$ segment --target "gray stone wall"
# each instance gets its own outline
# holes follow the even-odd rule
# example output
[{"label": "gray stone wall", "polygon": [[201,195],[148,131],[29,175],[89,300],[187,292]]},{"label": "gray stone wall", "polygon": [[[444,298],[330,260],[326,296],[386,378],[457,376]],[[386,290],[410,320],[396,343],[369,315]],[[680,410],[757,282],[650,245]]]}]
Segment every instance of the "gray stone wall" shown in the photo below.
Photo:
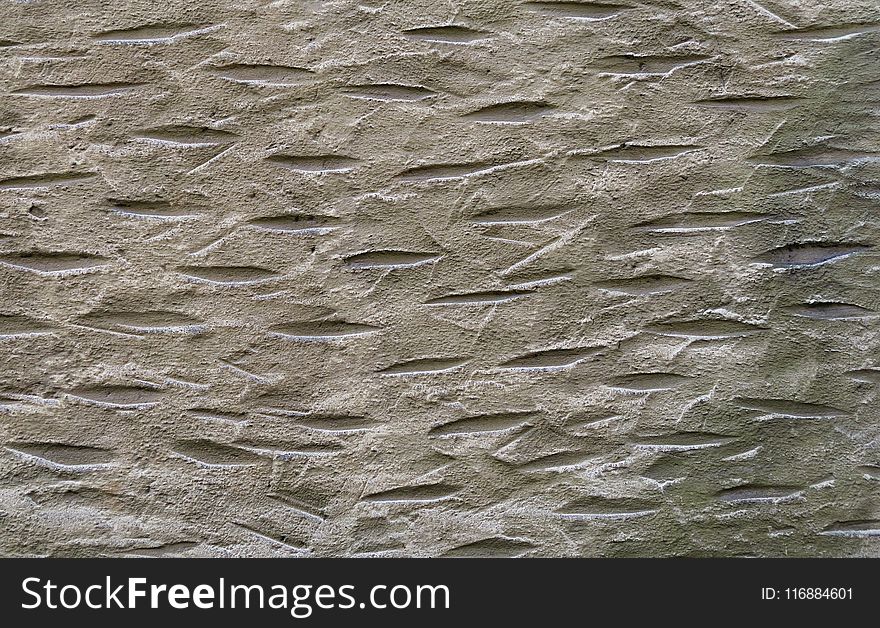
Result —
[{"label": "gray stone wall", "polygon": [[880,531],[878,369],[880,165],[880,7],[875,0],[623,0],[606,3],[356,0],[124,2],[2,2],[0,25],[0,551],[7,556],[366,556],[877,556]]}]

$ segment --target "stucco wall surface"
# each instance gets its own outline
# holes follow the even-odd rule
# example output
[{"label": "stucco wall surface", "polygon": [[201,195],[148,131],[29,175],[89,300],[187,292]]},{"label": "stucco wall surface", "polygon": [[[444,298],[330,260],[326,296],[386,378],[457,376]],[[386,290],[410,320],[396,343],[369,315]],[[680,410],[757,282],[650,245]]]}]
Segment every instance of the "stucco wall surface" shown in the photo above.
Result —
[{"label": "stucco wall surface", "polygon": [[16,2],[2,1],[0,17],[0,553],[9,556],[877,556],[880,552],[880,438],[878,328],[880,305],[880,7],[876,0],[611,0],[605,3],[502,1],[388,1]]}]

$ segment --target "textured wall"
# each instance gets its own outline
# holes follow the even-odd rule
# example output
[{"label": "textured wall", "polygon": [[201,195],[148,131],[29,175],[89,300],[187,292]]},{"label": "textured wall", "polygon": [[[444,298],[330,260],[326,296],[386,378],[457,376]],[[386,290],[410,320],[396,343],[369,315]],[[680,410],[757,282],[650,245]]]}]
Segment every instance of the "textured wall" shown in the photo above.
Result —
[{"label": "textured wall", "polygon": [[4,2],[0,6],[0,351],[0,548],[5,555],[458,555],[463,556],[878,555],[880,524],[878,397],[880,20],[878,0],[665,0],[603,4],[516,1]]}]

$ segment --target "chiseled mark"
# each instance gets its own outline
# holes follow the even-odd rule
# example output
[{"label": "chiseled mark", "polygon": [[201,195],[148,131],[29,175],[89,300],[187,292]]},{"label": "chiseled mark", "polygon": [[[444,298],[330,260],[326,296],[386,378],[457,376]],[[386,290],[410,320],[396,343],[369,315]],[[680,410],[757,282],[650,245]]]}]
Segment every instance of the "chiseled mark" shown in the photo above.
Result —
[{"label": "chiseled mark", "polygon": [[539,273],[530,273],[521,275],[516,278],[509,278],[518,283],[512,283],[509,287],[510,290],[524,291],[530,293],[539,287],[551,285],[572,279],[571,270],[566,270],[561,272]]},{"label": "chiseled mark", "polygon": [[13,268],[43,275],[59,276],[89,272],[108,265],[110,261],[106,258],[94,255],[79,253],[20,253],[0,257],[0,263]]},{"label": "chiseled mark", "polygon": [[838,181],[833,181],[828,183],[805,186],[801,186],[769,194],[768,197],[776,197],[808,193],[840,187],[841,183]]},{"label": "chiseled mark", "polygon": [[744,186],[735,186],[737,187],[719,188],[707,190],[701,190],[694,193],[694,197],[702,197],[706,196],[726,198],[740,194],[744,191]]},{"label": "chiseled mark", "polygon": [[780,23],[789,28],[795,28],[794,24],[793,24],[780,15],[772,11],[755,0],[744,0],[749,4],[755,8],[758,12],[771,19]]},{"label": "chiseled mark", "polygon": [[174,377],[169,375],[165,375],[164,382],[170,385],[193,390],[200,390],[204,391],[211,388],[210,384],[203,383],[179,377]]},{"label": "chiseled mark", "polygon": [[301,214],[282,214],[284,215],[269,216],[252,219],[247,224],[255,228],[267,231],[289,233],[321,233],[335,229],[338,225],[339,219],[332,216]]},{"label": "chiseled mark", "polygon": [[242,449],[259,456],[265,456],[277,460],[289,460],[297,458],[306,458],[326,456],[332,456],[339,453],[345,446],[336,443],[300,445],[285,442],[269,441],[249,444],[245,443],[239,445]]},{"label": "chiseled mark", "polygon": [[876,153],[835,148],[821,145],[762,155],[756,155],[748,158],[749,161],[759,166],[768,166],[794,169],[818,167],[833,167],[837,168],[849,165],[863,160],[875,160],[880,158],[880,154]]},{"label": "chiseled mark", "polygon": [[284,417],[288,418],[303,417],[309,414],[307,411],[296,410],[289,407],[285,399],[278,400],[278,403],[272,403],[276,400],[274,395],[268,395],[268,399],[264,399],[264,401],[269,401],[271,405],[264,405],[256,408],[255,411],[260,414],[271,417]]},{"label": "chiseled mark", "polygon": [[5,393],[0,393],[0,412],[5,413],[12,413],[27,407],[27,400],[21,395]]},{"label": "chiseled mark", "polygon": [[351,171],[361,162],[357,159],[342,155],[325,155],[303,156],[277,154],[269,156],[266,160],[279,166],[292,171],[306,173],[343,173]]},{"label": "chiseled mark", "polygon": [[598,458],[595,452],[573,451],[563,451],[543,456],[523,463],[515,465],[519,470],[525,472],[562,472],[579,468],[592,463]]},{"label": "chiseled mark", "polygon": [[42,63],[49,63],[82,60],[89,58],[87,54],[78,54],[84,52],[81,50],[75,50],[68,52],[59,52],[55,54],[50,53],[43,55],[21,55],[16,58],[21,62]]},{"label": "chiseled mark", "polygon": [[820,42],[834,42],[843,40],[874,32],[880,30],[880,24],[876,23],[865,23],[861,24],[851,24],[825,27],[807,28],[783,31],[774,33],[774,37],[785,40],[806,40]]},{"label": "chiseled mark", "polygon": [[755,112],[774,112],[788,110],[803,104],[805,99],[788,95],[772,96],[734,96],[726,95],[695,101],[694,104],[703,107],[727,110]]},{"label": "chiseled mark", "polygon": [[507,370],[552,370],[568,368],[597,355],[606,348],[602,346],[593,346],[591,347],[579,347],[542,350],[528,353],[510,360],[499,365],[499,368]]},{"label": "chiseled mark", "polygon": [[371,544],[363,546],[363,550],[352,554],[352,558],[387,558],[404,557],[405,544],[399,540],[387,541],[387,543],[380,541],[375,544]]},{"label": "chiseled mark", "polygon": [[496,169],[510,164],[495,164],[484,162],[477,163],[451,164],[438,164],[426,165],[410,168],[396,175],[396,179],[403,182],[422,182],[461,179],[471,176],[490,172]]},{"label": "chiseled mark", "polygon": [[605,291],[633,296],[644,296],[669,293],[690,284],[693,280],[683,277],[658,274],[652,274],[633,277],[601,281],[594,284],[597,288]]},{"label": "chiseled mark", "polygon": [[385,375],[401,376],[445,373],[456,370],[468,363],[468,358],[423,358],[411,360],[393,364],[378,371],[378,373]]},{"label": "chiseled mark", "polygon": [[0,338],[13,338],[51,334],[54,330],[52,326],[48,324],[30,317],[19,315],[0,315]]},{"label": "chiseled mark", "polygon": [[32,394],[28,394],[14,391],[0,391],[0,408],[5,409],[15,409],[23,407],[28,404],[40,406],[51,407],[59,406],[60,402],[57,398]]},{"label": "chiseled mark", "polygon": [[253,536],[271,545],[277,546],[289,551],[298,553],[307,552],[308,548],[302,545],[294,545],[285,534],[277,538],[260,531],[252,527],[239,522],[233,522],[233,525]]},{"label": "chiseled mark", "polygon": [[60,479],[59,481],[40,485],[25,492],[27,498],[39,506],[59,507],[65,510],[70,507],[77,508],[84,508],[92,512],[105,512],[114,511],[121,514],[124,509],[123,500],[127,497],[131,497],[132,493],[126,490],[116,482],[109,483],[106,488],[100,488],[88,484],[80,479]]},{"label": "chiseled mark", "polygon": [[187,176],[193,174],[207,167],[211,164],[217,161],[226,155],[236,147],[235,143],[219,145],[219,147],[206,159],[186,172]]},{"label": "chiseled mark", "polygon": [[880,384],[880,368],[867,368],[855,370],[847,371],[844,375],[851,379],[859,382],[875,384]]},{"label": "chiseled mark", "polygon": [[490,37],[491,33],[457,25],[444,25],[442,26],[437,26],[414,28],[403,31],[404,36],[411,39],[436,43],[465,44]]},{"label": "chiseled mark", "polygon": [[259,456],[251,452],[238,447],[218,443],[205,439],[178,442],[175,446],[173,453],[187,460],[207,468],[233,468],[256,465],[260,462]]},{"label": "chiseled mark", "polygon": [[750,449],[724,457],[721,461],[728,462],[736,462],[754,459],[761,451],[763,447],[759,445]]},{"label": "chiseled mark", "polygon": [[288,491],[284,490],[279,490],[268,495],[268,497],[288,508],[293,510],[311,519],[321,522],[326,521],[326,516],[322,508],[314,504],[304,500]]},{"label": "chiseled mark", "polygon": [[114,330],[107,327],[96,325],[68,322],[67,325],[74,328],[84,329],[91,332],[98,332],[126,338],[136,338],[138,339],[143,338],[143,334],[139,332]]},{"label": "chiseled mark", "polygon": [[543,101],[513,101],[491,105],[463,115],[462,118],[479,122],[494,123],[526,123],[549,114],[556,108]]},{"label": "chiseled mark", "polygon": [[722,230],[766,220],[769,216],[761,213],[733,211],[725,212],[686,212],[673,214],[657,219],[637,224],[632,227],[633,229],[666,234],[701,232],[716,230]]},{"label": "chiseled mark", "polygon": [[[857,196],[874,200],[880,199],[880,185],[876,182],[859,183],[857,182],[850,182],[847,191]],[[832,188],[840,186],[842,182],[836,181],[827,184],[814,186],[815,189],[828,188]],[[810,191],[809,188],[805,191]]]},{"label": "chiseled mark", "polygon": [[17,46],[24,45],[22,41],[13,40],[2,38],[0,41],[0,48],[11,47]]},{"label": "chiseled mark", "polygon": [[269,373],[262,375],[246,369],[228,360],[220,358],[218,361],[221,366],[244,378],[263,384],[267,384],[272,383],[273,378],[277,380],[279,376],[275,374]]},{"label": "chiseled mark", "polygon": [[595,61],[594,65],[601,73],[626,76],[631,75],[664,75],[680,68],[705,62],[712,57],[696,54],[672,56],[648,55],[633,55],[616,55],[603,57]]},{"label": "chiseled mark", "polygon": [[382,101],[418,101],[437,96],[436,92],[422,86],[388,83],[380,83],[376,84],[369,84],[353,85],[343,89],[343,93],[352,98]]},{"label": "chiseled mark", "polygon": [[186,411],[189,415],[201,420],[239,426],[248,425],[247,415],[242,413],[236,413],[223,411],[207,408],[193,408]]},{"label": "chiseled mark", "polygon": [[450,558],[516,558],[535,548],[534,544],[524,539],[501,536],[494,536],[454,547],[441,554],[441,557]]},{"label": "chiseled mark", "polygon": [[434,502],[450,498],[459,492],[461,488],[443,483],[434,483],[394,488],[367,495],[362,499],[367,502],[382,503],[409,502]]},{"label": "chiseled mark", "polygon": [[114,213],[127,217],[141,219],[163,221],[179,221],[196,219],[201,217],[203,213],[203,208],[193,207],[178,207],[169,202],[161,201],[150,201],[119,199],[107,199],[111,204],[111,208]]},{"label": "chiseled mark", "polygon": [[180,541],[182,542],[168,543],[147,547],[136,547],[122,551],[121,553],[132,555],[147,557],[157,557],[178,556],[191,549],[197,547],[199,543],[191,541]]},{"label": "chiseled mark", "polygon": [[377,428],[377,423],[364,416],[325,414],[310,414],[295,420],[296,424],[307,428],[316,431],[328,433],[345,433],[367,431]]},{"label": "chiseled mark", "polygon": [[165,395],[161,390],[134,386],[116,385],[104,385],[100,386],[89,386],[72,389],[66,393],[70,396],[87,402],[96,405],[120,409],[144,409],[157,405]]},{"label": "chiseled mark", "polygon": [[856,472],[860,474],[864,479],[869,480],[880,480],[880,465],[875,465],[870,464],[866,465],[863,465],[856,467]]},{"label": "chiseled mark", "polygon": [[643,145],[627,143],[623,143],[599,151],[593,154],[577,154],[577,156],[604,161],[639,164],[649,163],[674,159],[703,149],[703,146],[691,145]]},{"label": "chiseled mark", "polygon": [[556,205],[533,206],[526,205],[522,206],[514,206],[493,208],[482,212],[473,217],[471,221],[477,224],[493,225],[502,224],[524,224],[539,223],[556,219],[573,211],[572,207]]},{"label": "chiseled mark", "polygon": [[54,470],[65,471],[94,471],[108,468],[112,460],[112,452],[102,448],[87,446],[52,443],[7,443],[4,448],[24,459]]},{"label": "chiseled mark", "polygon": [[859,538],[880,537],[880,520],[854,520],[856,521],[837,522],[827,527],[819,534],[827,536],[831,536],[851,538]]},{"label": "chiseled mark", "polygon": [[362,336],[375,333],[383,328],[371,325],[354,323],[342,321],[303,321],[273,326],[269,330],[270,334],[288,339],[296,340],[317,341],[336,340]]},{"label": "chiseled mark", "polygon": [[365,252],[349,256],[344,259],[345,264],[353,268],[396,268],[420,266],[438,261],[443,255],[434,253],[391,250],[379,250]]},{"label": "chiseled mark", "polygon": [[848,416],[847,412],[831,406],[774,398],[735,398],[732,403],[739,408],[757,411],[772,417],[807,419],[827,419]]},{"label": "chiseled mark", "polygon": [[608,412],[602,413],[590,413],[584,414],[580,413],[576,413],[566,420],[564,426],[565,431],[586,429],[591,430],[600,428],[604,429],[614,424],[618,424],[624,419],[624,415]]},{"label": "chiseled mark", "polygon": [[658,505],[650,501],[634,498],[584,497],[570,502],[556,510],[557,514],[566,519],[579,520],[604,519],[614,520],[636,518],[656,514],[659,510]]},{"label": "chiseled mark", "polygon": [[532,290],[499,290],[495,291],[488,291],[454,294],[427,300],[424,305],[493,305],[507,302],[533,294]]},{"label": "chiseled mark", "polygon": [[672,373],[660,372],[645,372],[643,373],[635,373],[617,378],[609,384],[610,388],[626,392],[641,393],[648,393],[672,390],[692,378]]},{"label": "chiseled mark", "polygon": [[868,318],[877,316],[877,313],[872,310],[856,305],[843,303],[831,302],[812,302],[784,308],[789,312],[797,316],[820,320],[836,320],[859,319]]},{"label": "chiseled mark", "polygon": [[658,451],[685,451],[720,447],[736,440],[736,437],[727,436],[719,434],[696,432],[681,432],[669,434],[646,437],[632,441],[632,444],[640,448]]},{"label": "chiseled mark", "polygon": [[125,94],[145,85],[141,83],[117,83],[98,83],[67,85],[52,84],[31,86],[10,92],[14,95],[61,98],[91,99],[111,97]]},{"label": "chiseled mark", "polygon": [[804,489],[796,486],[776,485],[771,486],[752,484],[748,484],[723,490],[715,495],[720,501],[738,503],[776,503],[801,497]]},{"label": "chiseled mark", "polygon": [[184,266],[177,269],[179,273],[190,279],[207,283],[225,285],[241,285],[259,283],[275,279],[281,276],[273,271],[258,267],[246,266]]},{"label": "chiseled mark", "polygon": [[211,147],[232,142],[239,136],[230,132],[203,127],[199,127],[180,125],[170,125],[138,131],[133,137],[136,139],[176,147]]},{"label": "chiseled mark", "polygon": [[159,310],[144,310],[140,311],[117,311],[88,316],[88,320],[97,325],[139,333],[198,333],[205,330],[205,326],[202,321],[178,312]]},{"label": "chiseled mark", "polygon": [[539,414],[534,411],[515,411],[499,413],[485,414],[463,418],[433,427],[428,433],[431,436],[440,436],[479,435],[508,431],[534,425]]},{"label": "chiseled mark", "polygon": [[212,68],[210,73],[222,79],[238,83],[253,85],[284,86],[300,85],[312,77],[314,73],[308,69],[300,67],[283,66],[262,64],[230,64]]},{"label": "chiseled mark", "polygon": [[192,251],[187,254],[188,257],[200,256],[212,250],[217,248],[230,237],[239,229],[240,225],[236,223],[231,225],[225,221],[216,226],[222,227],[221,231],[214,231],[212,234],[212,239],[207,243]]},{"label": "chiseled mark", "polygon": [[552,2],[537,1],[522,3],[527,10],[554,18],[576,19],[593,21],[609,19],[632,7],[627,5],[592,2]]},{"label": "chiseled mark", "polygon": [[872,246],[854,243],[803,242],[805,243],[787,245],[773,249],[757,256],[752,259],[753,263],[768,265],[781,268],[812,267],[845,258],[872,248]]},{"label": "chiseled mark", "polygon": [[198,36],[221,28],[225,25],[169,24],[153,24],[124,29],[105,31],[92,37],[96,42],[106,44],[154,44],[171,43],[181,39]]},{"label": "chiseled mark", "polygon": [[767,328],[728,319],[698,319],[682,321],[670,321],[648,325],[644,330],[657,335],[698,340],[721,340],[735,338],[740,338],[767,331]]},{"label": "chiseled mark", "polygon": [[821,489],[832,488],[836,486],[836,481],[833,475],[820,479],[809,485],[809,488],[814,489]]},{"label": "chiseled mark", "polygon": [[0,190],[18,190],[37,189],[66,186],[79,184],[97,177],[97,173],[93,172],[66,172],[62,173],[45,173],[11,178],[0,180]]}]

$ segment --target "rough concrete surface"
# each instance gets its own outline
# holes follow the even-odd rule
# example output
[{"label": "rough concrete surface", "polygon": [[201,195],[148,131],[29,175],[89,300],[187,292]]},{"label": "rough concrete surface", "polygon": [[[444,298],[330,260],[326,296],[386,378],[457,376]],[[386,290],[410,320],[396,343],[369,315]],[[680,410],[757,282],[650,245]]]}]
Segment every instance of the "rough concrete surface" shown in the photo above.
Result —
[{"label": "rough concrete surface", "polygon": [[878,313],[880,309],[880,6],[876,0],[611,0],[607,3],[395,0],[4,2],[0,6],[0,349],[0,553],[9,556],[880,556],[880,490]]}]

